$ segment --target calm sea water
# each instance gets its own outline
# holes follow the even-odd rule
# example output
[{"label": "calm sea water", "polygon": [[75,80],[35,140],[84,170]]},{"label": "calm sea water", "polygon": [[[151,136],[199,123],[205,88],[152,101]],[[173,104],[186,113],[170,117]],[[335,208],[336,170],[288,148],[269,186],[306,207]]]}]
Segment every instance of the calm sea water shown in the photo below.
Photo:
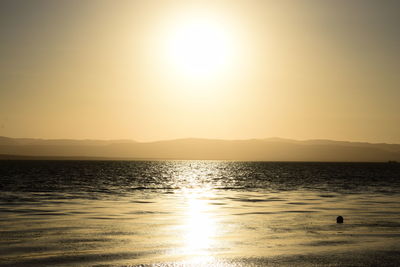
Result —
[{"label": "calm sea water", "polygon": [[[142,264],[153,264],[159,266],[209,265],[220,266],[396,266],[400,265],[400,164],[376,163],[273,163],[249,162],[198,161],[0,161],[0,266],[132,266]],[[345,220],[344,224],[336,224],[337,215],[342,215]]]}]

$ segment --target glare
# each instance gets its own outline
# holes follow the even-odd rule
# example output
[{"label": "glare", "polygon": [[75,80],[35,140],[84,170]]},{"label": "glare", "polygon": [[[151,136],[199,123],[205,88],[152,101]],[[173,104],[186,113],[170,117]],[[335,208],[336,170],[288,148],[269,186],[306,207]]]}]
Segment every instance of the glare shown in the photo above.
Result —
[{"label": "glare", "polygon": [[184,194],[186,199],[186,206],[184,214],[183,227],[183,247],[181,251],[183,254],[189,257],[191,263],[210,261],[213,257],[212,249],[215,245],[217,232],[217,222],[213,212],[213,207],[209,204],[209,200],[211,192],[209,190],[193,189],[186,189]]},{"label": "glare", "polygon": [[171,26],[167,34],[166,49],[166,58],[169,65],[176,72],[189,78],[200,79],[216,78],[226,72],[232,64],[234,56],[234,43],[228,27],[219,20],[205,16],[197,16],[176,21],[175,25]]}]

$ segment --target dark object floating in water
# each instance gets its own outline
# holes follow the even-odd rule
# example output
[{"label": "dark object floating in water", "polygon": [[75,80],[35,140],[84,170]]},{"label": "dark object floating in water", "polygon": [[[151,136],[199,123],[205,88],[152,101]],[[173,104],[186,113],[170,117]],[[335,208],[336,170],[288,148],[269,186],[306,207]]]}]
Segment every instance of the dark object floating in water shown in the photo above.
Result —
[{"label": "dark object floating in water", "polygon": [[339,223],[343,223],[344,220],[342,216],[338,216],[336,220],[338,224]]}]

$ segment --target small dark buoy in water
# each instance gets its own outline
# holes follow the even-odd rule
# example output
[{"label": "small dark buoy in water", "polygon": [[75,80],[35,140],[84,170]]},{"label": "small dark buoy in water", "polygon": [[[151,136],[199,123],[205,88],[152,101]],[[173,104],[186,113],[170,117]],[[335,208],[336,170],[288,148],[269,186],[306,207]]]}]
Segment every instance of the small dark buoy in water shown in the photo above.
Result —
[{"label": "small dark buoy in water", "polygon": [[338,224],[339,223],[343,223],[343,219],[344,220],[342,216],[338,216],[336,220]]}]

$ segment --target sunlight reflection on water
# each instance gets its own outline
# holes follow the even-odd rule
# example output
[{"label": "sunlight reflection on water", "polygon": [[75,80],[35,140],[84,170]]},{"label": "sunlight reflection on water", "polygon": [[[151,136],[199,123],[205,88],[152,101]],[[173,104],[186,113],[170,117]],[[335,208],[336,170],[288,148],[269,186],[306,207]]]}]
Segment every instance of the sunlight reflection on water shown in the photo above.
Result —
[{"label": "sunlight reflection on water", "polygon": [[[302,261],[300,256],[312,253],[329,264],[333,253],[363,252],[377,250],[390,252],[397,249],[400,225],[400,210],[398,204],[398,169],[384,165],[271,163],[209,162],[190,162],[44,162],[10,162],[8,167],[0,170],[3,188],[0,194],[0,261],[10,265],[31,266],[55,266],[123,266],[139,264],[157,264],[161,266],[184,266],[188,264],[207,266],[234,266],[237,259],[237,266],[247,266],[246,261],[253,258],[254,266],[264,266],[271,258],[281,257],[286,262],[287,257]],[[337,226],[335,219],[337,215],[344,215],[345,223]],[[362,266],[362,257],[353,265]],[[350,182],[344,184],[343,179]]]},{"label": "sunlight reflection on water", "polygon": [[215,238],[217,227],[217,223],[212,213],[212,208],[208,203],[207,197],[210,197],[210,191],[191,190],[184,192],[184,194],[186,201],[186,207],[184,211],[184,216],[182,222],[184,245],[182,252],[185,255],[195,256],[193,260],[198,261],[211,260],[210,252],[215,242]]},{"label": "sunlight reflection on water", "polygon": [[[181,237],[183,241],[181,248],[175,250],[173,254],[190,257],[190,263],[201,263],[213,261],[212,250],[213,246],[215,246],[218,223],[215,215],[216,207],[209,204],[210,200],[215,197],[212,187],[208,184],[201,181],[202,177],[206,176],[205,172],[212,171],[208,168],[199,168],[198,164],[192,162],[186,169],[177,176],[177,183],[186,185],[179,192],[182,200],[181,221],[178,223]],[[193,169],[193,164],[196,165]]]}]

